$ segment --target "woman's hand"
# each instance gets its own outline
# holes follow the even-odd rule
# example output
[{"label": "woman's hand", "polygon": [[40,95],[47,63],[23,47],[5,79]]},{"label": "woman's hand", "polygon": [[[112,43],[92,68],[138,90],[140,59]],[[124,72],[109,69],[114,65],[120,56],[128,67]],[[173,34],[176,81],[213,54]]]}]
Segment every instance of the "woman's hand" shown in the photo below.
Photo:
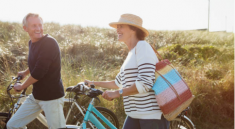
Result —
[{"label": "woman's hand", "polygon": [[89,88],[92,83],[94,86],[94,82],[89,80],[85,80],[84,83],[85,81],[85,85],[86,83],[88,87],[89,85]]},{"label": "woman's hand", "polygon": [[103,92],[102,97],[107,100],[111,101],[116,98],[120,97],[119,91],[118,90],[116,91],[107,91]]}]

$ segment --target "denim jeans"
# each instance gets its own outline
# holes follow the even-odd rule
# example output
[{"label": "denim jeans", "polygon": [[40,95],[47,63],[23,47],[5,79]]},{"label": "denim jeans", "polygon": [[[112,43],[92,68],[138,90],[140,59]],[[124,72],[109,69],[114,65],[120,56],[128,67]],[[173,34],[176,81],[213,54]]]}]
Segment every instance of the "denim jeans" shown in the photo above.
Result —
[{"label": "denim jeans", "polygon": [[160,120],[156,119],[135,119],[128,116],[127,117],[124,123],[123,129],[169,129],[170,122],[165,119],[163,115],[162,115]]},{"label": "denim jeans", "polygon": [[63,110],[64,101],[64,97],[58,99],[46,101],[36,100],[31,93],[27,98],[26,100],[17,111],[13,116],[8,122],[7,125],[7,129],[25,129],[27,124],[34,120],[42,111],[44,111],[49,129],[54,129],[67,127],[66,126]]}]

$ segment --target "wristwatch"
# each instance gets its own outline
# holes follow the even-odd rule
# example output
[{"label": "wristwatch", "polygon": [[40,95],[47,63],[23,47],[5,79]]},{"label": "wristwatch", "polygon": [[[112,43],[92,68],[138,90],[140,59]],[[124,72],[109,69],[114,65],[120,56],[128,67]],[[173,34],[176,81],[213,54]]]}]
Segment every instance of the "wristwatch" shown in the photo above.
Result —
[{"label": "wristwatch", "polygon": [[120,97],[122,97],[123,91],[123,89],[119,90]]}]

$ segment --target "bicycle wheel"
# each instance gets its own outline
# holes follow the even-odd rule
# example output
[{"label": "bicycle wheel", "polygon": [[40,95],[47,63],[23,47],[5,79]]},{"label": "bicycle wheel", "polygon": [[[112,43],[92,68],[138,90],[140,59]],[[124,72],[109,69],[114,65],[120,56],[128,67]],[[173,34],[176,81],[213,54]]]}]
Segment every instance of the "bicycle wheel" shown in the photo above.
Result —
[{"label": "bicycle wheel", "polygon": [[[116,116],[113,112],[106,108],[102,107],[94,107],[107,119],[118,129],[119,129],[119,124],[118,120]],[[69,114],[73,116],[70,116],[69,119],[72,119],[67,123],[65,124],[80,125],[81,125],[83,121],[84,117],[80,112],[75,113],[75,111],[73,114]],[[103,122],[103,124],[101,119],[97,117],[100,122],[104,125],[106,129],[111,129],[110,127]],[[94,128],[89,125],[93,125],[92,123],[88,121],[87,128],[89,128],[93,129]],[[96,129],[95,127],[94,129]],[[85,115],[85,112],[84,113]]]},{"label": "bicycle wheel", "polygon": [[170,129],[196,129],[194,125],[190,119],[188,117],[184,116],[179,116],[174,119],[175,120],[170,121]]},{"label": "bicycle wheel", "polygon": [[0,113],[0,129],[6,129],[6,123],[7,123],[9,119],[8,116],[10,114],[6,113]]},{"label": "bicycle wheel", "polygon": [[[119,123],[117,118],[115,114],[110,110],[106,108],[102,107],[94,107],[107,119],[118,129],[119,129]],[[104,125],[106,129],[112,129],[110,127],[103,122],[102,124]],[[101,123],[102,120],[98,118],[98,119]]]}]

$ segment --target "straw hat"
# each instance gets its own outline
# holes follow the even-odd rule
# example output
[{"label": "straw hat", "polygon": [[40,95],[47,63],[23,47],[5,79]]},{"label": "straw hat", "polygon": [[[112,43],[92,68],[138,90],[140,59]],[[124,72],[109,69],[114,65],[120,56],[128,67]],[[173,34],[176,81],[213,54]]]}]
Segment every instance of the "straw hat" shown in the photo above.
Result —
[{"label": "straw hat", "polygon": [[149,34],[150,33],[146,30],[148,29],[143,28],[142,25],[143,22],[141,18],[138,16],[131,14],[125,14],[121,15],[121,16],[118,22],[113,22],[109,24],[110,26],[117,29],[117,25],[120,24],[125,24],[133,26],[138,28],[143,31],[146,35],[146,38]]}]

